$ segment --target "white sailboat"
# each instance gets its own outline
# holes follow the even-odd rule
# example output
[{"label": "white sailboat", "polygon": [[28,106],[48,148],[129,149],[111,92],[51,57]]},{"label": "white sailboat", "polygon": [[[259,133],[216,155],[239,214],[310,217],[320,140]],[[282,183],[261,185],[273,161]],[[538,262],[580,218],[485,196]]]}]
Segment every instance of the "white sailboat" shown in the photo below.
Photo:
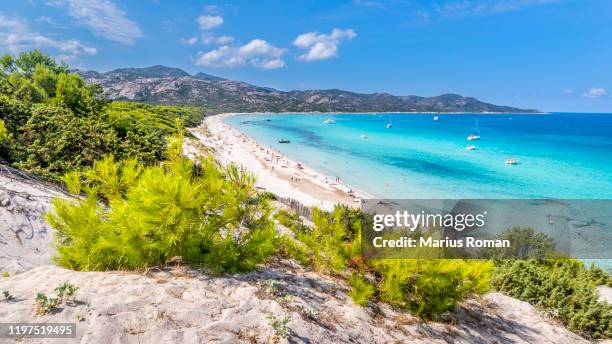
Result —
[{"label": "white sailboat", "polygon": [[360,137],[362,138],[360,139],[367,139],[368,136],[364,134],[363,133]]},{"label": "white sailboat", "polygon": [[433,117],[434,122],[435,121],[438,121],[439,119],[439,118],[437,115]]},{"label": "white sailboat", "polygon": [[336,122],[330,117],[329,117],[323,122],[326,124],[333,124]]},{"label": "white sailboat", "polygon": [[505,161],[507,165],[515,165],[519,163],[519,160],[515,158],[510,158]]},{"label": "white sailboat", "polygon": [[467,145],[465,149],[468,151],[476,150],[476,146],[472,145]]},{"label": "white sailboat", "polygon": [[469,135],[468,134],[467,140],[471,141],[475,140],[479,140],[481,138],[480,133],[480,131],[478,125],[478,121],[479,120],[475,119],[475,124],[476,128],[475,132]]},{"label": "white sailboat", "polygon": [[386,128],[390,128],[393,127],[391,120],[391,116],[389,114],[389,121],[387,125],[386,124]]}]

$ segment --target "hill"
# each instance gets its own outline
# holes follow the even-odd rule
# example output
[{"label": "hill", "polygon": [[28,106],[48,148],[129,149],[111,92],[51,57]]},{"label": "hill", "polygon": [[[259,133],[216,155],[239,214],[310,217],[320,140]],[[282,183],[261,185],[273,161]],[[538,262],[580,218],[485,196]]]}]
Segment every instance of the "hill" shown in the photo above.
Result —
[{"label": "hill", "polygon": [[159,104],[204,106],[220,112],[403,112],[488,112],[511,113],[535,113],[539,111],[489,104],[476,99],[455,94],[445,94],[433,97],[407,96],[397,96],[386,93],[363,94],[336,89],[320,90],[295,90],[286,92],[266,87],[255,86],[244,82],[225,79],[200,72],[194,76],[180,69],[161,66],[154,66],[145,68],[123,68],[104,73],[92,71],[76,71],[90,83],[100,83],[111,100],[127,100]]}]

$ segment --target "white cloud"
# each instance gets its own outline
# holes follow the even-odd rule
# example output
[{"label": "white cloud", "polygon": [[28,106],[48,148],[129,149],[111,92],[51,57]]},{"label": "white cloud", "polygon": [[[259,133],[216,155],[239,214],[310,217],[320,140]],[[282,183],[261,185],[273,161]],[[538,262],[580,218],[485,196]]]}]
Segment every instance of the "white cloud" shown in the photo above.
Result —
[{"label": "white cloud", "polygon": [[256,66],[263,69],[275,69],[284,68],[286,65],[285,61],[281,59],[272,59],[270,60],[264,60],[258,61],[260,60],[254,60],[253,63]]},{"label": "white cloud", "polygon": [[567,95],[571,95],[575,92],[571,89],[564,89],[563,92],[563,94]]},{"label": "white cloud", "polygon": [[194,36],[195,37],[187,38],[183,38],[179,40],[179,43],[186,45],[193,45],[197,43],[198,42],[198,38]]},{"label": "white cloud", "polygon": [[597,87],[593,87],[583,93],[583,96],[589,98],[598,98],[607,94],[607,90],[603,88]]},{"label": "white cloud", "polygon": [[310,32],[302,34],[295,39],[293,43],[296,46],[303,49],[309,49],[306,53],[299,56],[299,60],[307,61],[322,60],[332,58],[338,56],[338,46],[343,39],[352,40],[357,34],[351,29],[342,30],[336,28],[329,34],[322,34],[318,32]]},{"label": "white cloud", "polygon": [[286,53],[286,49],[276,47],[261,39],[255,39],[243,46],[235,47],[225,45],[205,53],[199,53],[195,63],[197,65],[211,67],[224,67],[228,68],[245,66],[248,63],[255,67],[266,69],[274,69],[286,67],[285,61],[280,58]]},{"label": "white cloud", "polygon": [[0,14],[0,51],[7,52],[13,54],[33,49],[47,49],[54,50],[67,61],[79,55],[93,55],[97,53],[97,49],[93,47],[86,45],[75,39],[61,40],[49,37],[31,30],[27,21],[17,18],[13,18]]},{"label": "white cloud", "polygon": [[204,44],[211,44],[226,45],[234,41],[234,37],[222,35],[223,36],[216,36],[213,34],[206,32],[202,34],[201,38],[201,42]]},{"label": "white cloud", "polygon": [[200,15],[196,20],[199,25],[200,29],[205,30],[211,29],[215,27],[217,27],[223,24],[223,18],[220,16],[204,15]]},{"label": "white cloud", "polygon": [[434,4],[434,10],[439,14],[450,17],[459,17],[477,15],[488,15],[520,9],[526,7],[558,2],[561,0],[454,0],[452,1],[447,1],[442,4]]},{"label": "white cloud", "polygon": [[134,22],[127,18],[126,13],[117,7],[114,3],[109,0],[54,0],[46,2],[48,5],[61,8],[65,8],[70,16],[76,19],[82,25],[88,27],[97,35],[118,43],[129,45],[133,44],[136,39],[142,37],[142,33],[138,25]]}]

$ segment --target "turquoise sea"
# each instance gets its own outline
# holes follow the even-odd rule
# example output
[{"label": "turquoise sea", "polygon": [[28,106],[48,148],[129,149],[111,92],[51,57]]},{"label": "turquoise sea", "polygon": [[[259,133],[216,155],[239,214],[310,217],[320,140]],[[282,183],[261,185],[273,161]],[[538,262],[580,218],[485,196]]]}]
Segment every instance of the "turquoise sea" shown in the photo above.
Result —
[{"label": "turquoise sea", "polygon": [[[434,114],[357,114],[309,115],[295,114],[239,115],[226,118],[226,122],[254,139],[330,176],[338,176],[347,183],[379,198],[404,199],[459,198],[527,198],[612,199],[612,114],[553,113],[546,114],[440,114],[437,121],[433,120]],[[480,133],[480,140],[468,141],[467,135]],[[505,164],[508,158],[518,159],[519,164],[510,166]],[[280,138],[292,141],[285,144],[277,143]],[[468,144],[476,146],[475,150],[465,150]],[[333,124],[324,123],[327,118],[334,120]],[[392,128],[386,127],[391,120]]]}]

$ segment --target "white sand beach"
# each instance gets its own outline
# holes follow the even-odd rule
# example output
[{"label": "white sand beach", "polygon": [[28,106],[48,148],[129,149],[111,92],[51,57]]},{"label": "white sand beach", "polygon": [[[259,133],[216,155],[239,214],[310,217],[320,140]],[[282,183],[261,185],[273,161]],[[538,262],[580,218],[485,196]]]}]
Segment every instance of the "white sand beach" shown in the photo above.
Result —
[{"label": "white sand beach", "polygon": [[245,168],[256,176],[257,180],[256,184],[259,189],[271,192],[280,197],[293,199],[307,206],[314,206],[330,210],[336,204],[343,204],[355,207],[360,205],[361,199],[374,197],[343,182],[335,177],[327,176],[299,162],[292,160],[281,153],[264,146],[223,122],[224,118],[235,114],[222,114],[207,117],[201,127],[192,130],[193,134],[206,146],[213,149],[215,157],[223,163],[234,163]]}]

